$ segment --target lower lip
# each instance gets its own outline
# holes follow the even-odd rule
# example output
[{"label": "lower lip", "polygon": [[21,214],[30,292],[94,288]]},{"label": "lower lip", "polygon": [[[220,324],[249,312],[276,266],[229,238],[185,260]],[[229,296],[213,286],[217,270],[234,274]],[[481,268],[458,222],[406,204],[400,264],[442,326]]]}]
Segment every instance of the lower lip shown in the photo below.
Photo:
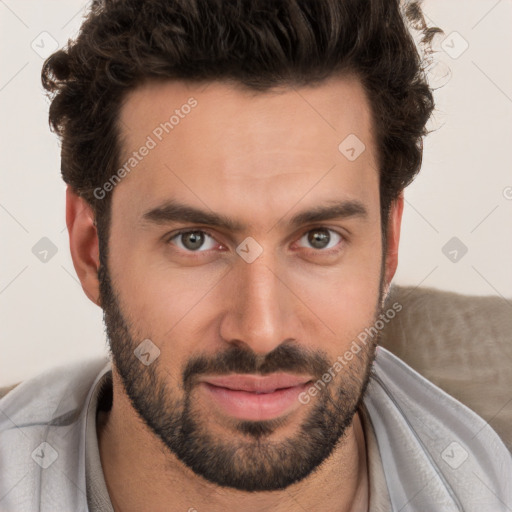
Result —
[{"label": "lower lip", "polygon": [[216,386],[203,382],[201,386],[221,409],[225,413],[231,416],[239,419],[256,421],[272,419],[291,411],[294,407],[298,407],[301,404],[297,397],[308,388],[309,383],[298,386],[280,389],[270,393],[264,393],[258,394],[250,392],[235,390]]}]

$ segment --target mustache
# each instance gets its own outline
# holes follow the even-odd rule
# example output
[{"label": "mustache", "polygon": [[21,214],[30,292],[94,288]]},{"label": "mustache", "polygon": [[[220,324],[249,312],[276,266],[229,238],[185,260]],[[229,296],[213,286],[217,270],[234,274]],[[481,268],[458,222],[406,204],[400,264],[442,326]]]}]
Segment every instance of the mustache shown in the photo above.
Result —
[{"label": "mustache", "polygon": [[284,342],[266,355],[259,355],[250,350],[245,349],[238,346],[233,346],[221,353],[211,357],[202,355],[191,358],[182,373],[182,380],[186,390],[190,390],[199,376],[207,374],[212,375],[226,375],[232,373],[265,375],[277,372],[292,372],[298,374],[312,375],[319,379],[327,371],[330,366],[326,352],[314,351],[294,345],[288,342]]}]

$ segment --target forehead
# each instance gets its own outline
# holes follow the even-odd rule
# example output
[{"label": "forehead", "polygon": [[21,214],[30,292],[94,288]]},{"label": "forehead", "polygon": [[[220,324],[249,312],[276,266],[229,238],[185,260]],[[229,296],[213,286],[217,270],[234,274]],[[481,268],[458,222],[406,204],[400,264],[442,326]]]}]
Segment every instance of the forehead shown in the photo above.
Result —
[{"label": "forehead", "polygon": [[272,209],[281,201],[289,206],[309,189],[308,197],[314,200],[315,194],[327,194],[331,189],[348,198],[367,196],[370,188],[374,190],[378,179],[369,104],[361,84],[353,77],[336,77],[313,87],[284,87],[263,92],[250,91],[231,83],[221,82],[197,84],[180,81],[149,82],[133,91],[126,97],[121,109],[119,123],[121,147],[121,164],[128,172],[114,192],[114,201],[129,197],[133,208],[139,212],[151,205],[184,194],[195,204],[202,202],[212,209],[221,209],[225,201],[240,200],[249,209],[249,200],[257,197]]}]

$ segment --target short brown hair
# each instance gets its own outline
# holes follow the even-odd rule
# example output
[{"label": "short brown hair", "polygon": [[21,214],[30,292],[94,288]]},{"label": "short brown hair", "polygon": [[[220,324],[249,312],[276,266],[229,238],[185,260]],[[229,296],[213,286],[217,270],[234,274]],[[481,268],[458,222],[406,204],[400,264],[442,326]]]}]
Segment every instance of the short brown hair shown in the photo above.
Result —
[{"label": "short brown hair", "polygon": [[263,92],[273,86],[314,84],[334,75],[354,74],[359,78],[371,105],[378,157],[383,240],[391,203],[414,178],[420,168],[426,124],[434,108],[433,97],[425,76],[425,66],[406,22],[423,33],[421,44],[428,48],[433,37],[440,29],[427,27],[418,2],[410,1],[404,6],[397,0],[95,0],[76,39],[46,59],[42,71],[42,83],[52,100],[49,113],[50,126],[62,139],[61,170],[64,181],[92,206],[100,230],[108,239],[111,193],[103,199],[96,198],[93,191],[106,182],[118,169],[120,152],[118,119],[121,103],[127,92],[150,79],[176,79],[200,82],[216,80],[234,81],[250,89]]}]

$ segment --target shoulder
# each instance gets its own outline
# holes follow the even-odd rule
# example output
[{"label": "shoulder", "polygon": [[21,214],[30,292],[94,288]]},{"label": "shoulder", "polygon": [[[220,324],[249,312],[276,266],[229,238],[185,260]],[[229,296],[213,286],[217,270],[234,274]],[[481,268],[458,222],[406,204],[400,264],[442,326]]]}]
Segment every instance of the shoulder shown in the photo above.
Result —
[{"label": "shoulder", "polygon": [[512,504],[512,456],[496,432],[478,415],[429,381],[385,349],[378,347],[374,369],[365,399],[365,403],[375,432],[391,497],[398,503],[406,503],[414,496],[412,505],[415,510],[436,506],[448,511],[462,509],[466,511],[489,510],[502,510],[503,503]]},{"label": "shoulder", "polygon": [[512,402],[509,397],[512,386],[512,373],[509,368],[512,357],[512,346],[510,335],[512,328],[511,300],[496,296],[483,296],[467,295],[430,288],[391,285],[386,307],[397,306],[401,308],[393,320],[385,325],[379,343],[437,386],[484,418],[500,436],[507,446],[512,451]]},{"label": "shoulder", "polygon": [[83,492],[79,489],[85,489],[84,457],[85,445],[85,424],[88,399],[97,379],[109,369],[110,364],[106,358],[98,358],[54,368],[9,388],[0,401],[0,465],[4,468],[0,473],[1,511],[34,510],[48,507],[61,510],[83,510]]},{"label": "shoulder", "polygon": [[107,357],[99,357],[82,361],[70,363],[49,369],[33,377],[18,383],[0,389],[0,409],[4,414],[4,419],[0,419],[0,429],[6,428],[5,415],[8,415],[11,419],[15,418],[33,423],[45,423],[55,418],[55,414],[60,410],[75,408],[83,403],[92,383],[102,368],[109,364]]}]

